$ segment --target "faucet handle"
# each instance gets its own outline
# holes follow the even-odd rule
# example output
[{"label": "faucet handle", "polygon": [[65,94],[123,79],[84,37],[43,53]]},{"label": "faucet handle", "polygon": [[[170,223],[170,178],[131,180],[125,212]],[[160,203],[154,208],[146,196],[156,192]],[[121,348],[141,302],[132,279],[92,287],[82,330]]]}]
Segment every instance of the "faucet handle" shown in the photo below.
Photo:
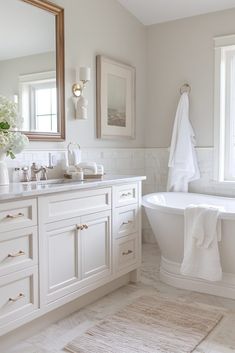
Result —
[{"label": "faucet handle", "polygon": [[44,166],[41,166],[40,171],[41,169],[41,176],[40,180],[47,180],[47,171],[48,167]]},{"label": "faucet handle", "polygon": [[25,166],[20,169],[23,171],[23,175],[22,182],[28,182],[29,180],[29,167],[27,166]]}]

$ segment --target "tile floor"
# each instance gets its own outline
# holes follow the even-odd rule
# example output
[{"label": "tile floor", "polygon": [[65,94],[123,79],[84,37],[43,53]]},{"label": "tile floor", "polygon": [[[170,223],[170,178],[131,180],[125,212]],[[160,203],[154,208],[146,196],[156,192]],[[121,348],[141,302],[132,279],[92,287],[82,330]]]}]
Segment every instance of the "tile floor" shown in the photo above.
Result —
[{"label": "tile floor", "polygon": [[225,313],[224,317],[218,326],[196,350],[195,353],[235,353],[235,300],[233,300],[177,289],[160,282],[159,277],[159,272],[160,256],[158,248],[152,244],[145,244],[143,247],[143,262],[141,270],[141,282],[136,285],[131,284],[121,288],[94,303],[58,322],[50,326],[36,335],[17,345],[6,353],[64,353],[63,347],[70,341],[83,332],[107,316],[117,311],[136,298],[144,294],[156,293],[158,295],[185,301],[189,303],[195,303],[195,305],[212,305]]}]

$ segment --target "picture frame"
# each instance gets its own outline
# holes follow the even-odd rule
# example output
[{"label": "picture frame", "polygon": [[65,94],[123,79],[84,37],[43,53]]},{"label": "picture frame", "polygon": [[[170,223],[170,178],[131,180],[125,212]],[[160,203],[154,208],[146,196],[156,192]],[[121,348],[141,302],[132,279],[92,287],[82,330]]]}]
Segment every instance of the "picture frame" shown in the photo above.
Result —
[{"label": "picture frame", "polygon": [[96,60],[97,86],[96,90],[97,96],[97,137],[103,139],[135,139],[135,68],[131,66],[109,58],[101,55],[97,55]]}]

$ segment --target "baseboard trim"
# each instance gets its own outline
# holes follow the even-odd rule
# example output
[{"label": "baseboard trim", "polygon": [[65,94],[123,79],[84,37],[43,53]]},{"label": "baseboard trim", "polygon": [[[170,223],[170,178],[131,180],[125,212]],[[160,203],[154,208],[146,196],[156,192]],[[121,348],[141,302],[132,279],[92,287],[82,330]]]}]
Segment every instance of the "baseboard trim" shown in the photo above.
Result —
[{"label": "baseboard trim", "polygon": [[161,258],[160,275],[160,279],[165,283],[174,287],[188,290],[193,291],[219,296],[232,299],[235,299],[235,275],[226,273],[223,273],[223,280],[216,282],[211,282],[187,276],[180,275],[180,264],[175,262],[170,261],[163,257]]}]

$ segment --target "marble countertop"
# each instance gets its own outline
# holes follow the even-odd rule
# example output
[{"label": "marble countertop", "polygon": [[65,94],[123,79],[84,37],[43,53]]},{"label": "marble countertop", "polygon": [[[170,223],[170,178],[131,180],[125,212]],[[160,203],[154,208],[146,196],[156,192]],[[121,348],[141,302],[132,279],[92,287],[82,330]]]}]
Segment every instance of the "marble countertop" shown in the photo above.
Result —
[{"label": "marble countertop", "polygon": [[106,175],[101,179],[97,180],[93,179],[82,181],[75,181],[62,179],[58,180],[50,180],[46,182],[39,182],[17,183],[11,183],[7,186],[0,186],[0,201],[3,201],[25,197],[38,196],[44,194],[49,194],[67,191],[86,189],[101,187],[116,185],[123,183],[126,183],[145,180],[147,178],[144,176],[138,176],[116,175]]}]

